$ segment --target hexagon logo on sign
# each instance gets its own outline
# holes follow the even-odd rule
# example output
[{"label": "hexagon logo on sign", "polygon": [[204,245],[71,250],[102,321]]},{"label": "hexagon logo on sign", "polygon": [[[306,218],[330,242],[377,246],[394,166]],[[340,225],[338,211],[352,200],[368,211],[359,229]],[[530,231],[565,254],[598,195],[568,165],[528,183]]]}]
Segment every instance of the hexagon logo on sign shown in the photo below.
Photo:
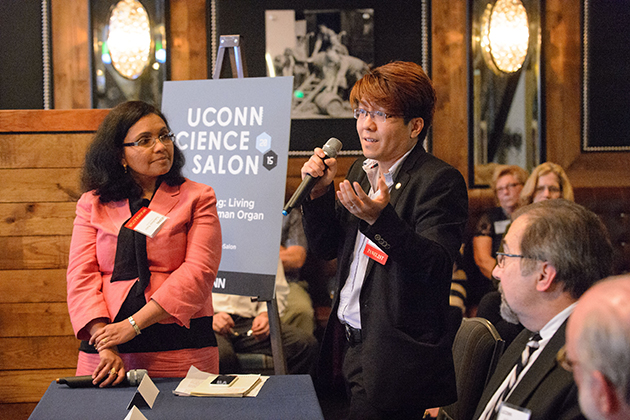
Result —
[{"label": "hexagon logo on sign", "polygon": [[256,146],[257,150],[264,154],[265,153],[271,149],[271,136],[264,132],[257,136],[256,141]]},{"label": "hexagon logo on sign", "polygon": [[272,151],[266,152],[263,157],[263,166],[269,171],[276,167],[278,162],[278,156],[275,152]]}]

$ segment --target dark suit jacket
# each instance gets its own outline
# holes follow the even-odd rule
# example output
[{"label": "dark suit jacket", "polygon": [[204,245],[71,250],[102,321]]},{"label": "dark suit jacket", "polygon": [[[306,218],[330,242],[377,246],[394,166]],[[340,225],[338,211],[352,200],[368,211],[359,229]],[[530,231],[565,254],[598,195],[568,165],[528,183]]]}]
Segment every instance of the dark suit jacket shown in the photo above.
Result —
[{"label": "dark suit jacket", "polygon": [[[579,409],[577,388],[571,373],[563,369],[556,361],[556,355],[558,351],[565,343],[565,336],[566,320],[554,335],[514,390],[506,402],[531,410],[530,420],[555,420],[584,419]],[[488,402],[514,366],[521,355],[532,333],[525,329],[513,341],[499,361],[494,373],[485,389],[476,411],[474,419],[478,419]]]},{"label": "dark suit jacket", "polygon": [[[354,216],[339,204],[335,205],[333,187],[326,195],[303,204],[304,224],[310,250],[328,259],[338,258],[336,295],[331,316],[325,334],[320,363],[320,378],[330,378],[335,360],[332,349],[344,345],[342,327],[337,317],[338,295],[348,275],[358,228],[389,256],[385,266],[370,260],[366,272],[360,298],[363,343],[362,347],[363,375],[368,398],[380,409],[399,409],[407,405],[430,407],[449,404],[456,399],[454,372],[451,350],[455,329],[447,318],[453,258],[460,248],[463,229],[467,219],[467,190],[462,175],[449,165],[429,154],[418,144],[403,163],[395,178],[390,201],[372,227]],[[369,191],[369,181],[361,166],[364,159],[358,159],[350,169],[347,180],[359,182],[365,192]]]}]

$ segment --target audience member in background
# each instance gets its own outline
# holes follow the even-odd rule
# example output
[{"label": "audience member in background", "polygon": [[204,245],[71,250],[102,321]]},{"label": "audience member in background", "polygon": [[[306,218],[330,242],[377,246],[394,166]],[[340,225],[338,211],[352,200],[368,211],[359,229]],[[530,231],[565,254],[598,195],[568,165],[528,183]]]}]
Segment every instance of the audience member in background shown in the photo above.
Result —
[{"label": "audience member in background", "polygon": [[302,218],[300,210],[294,210],[283,218],[280,252],[280,257],[289,286],[286,308],[281,320],[285,323],[299,328],[312,335],[315,328],[315,319],[313,305],[308,289],[308,283],[300,279],[300,270],[306,261],[307,253],[307,243],[302,224]]},{"label": "audience member in background", "polygon": [[574,200],[573,188],[565,172],[561,166],[551,162],[545,162],[536,167],[532,172],[522,190],[520,196],[520,205],[522,206],[545,200],[563,198],[570,201]]},{"label": "audience member in background", "polygon": [[492,273],[501,283],[503,300],[501,307],[503,316],[512,322],[520,322],[526,327],[505,351],[483,393],[474,418],[484,420],[509,417],[516,414],[514,407],[531,410],[530,419],[551,419],[558,420],[583,418],[580,413],[576,387],[571,374],[563,369],[555,360],[557,352],[565,343],[566,321],[581,295],[598,280],[609,275],[612,261],[612,248],[605,227],[596,214],[570,201],[560,199],[540,202],[518,209],[514,215],[514,220],[504,238],[502,252],[497,253],[498,262]]},{"label": "audience member in background", "polygon": [[[139,101],[125,102],[111,110],[99,128],[87,153],[82,175],[83,194],[77,204],[67,273],[68,307],[75,334],[82,340],[78,358],[77,375],[92,375],[101,386],[116,385],[124,379],[126,370],[145,368],[151,377],[184,377],[192,364],[206,372],[218,373],[219,357],[215,336],[212,332],[212,289],[221,257],[221,233],[213,188],[185,179],[181,173],[185,159],[174,142],[174,137],[163,114],[153,106]],[[124,226],[143,206],[167,218],[159,231],[151,238]]]},{"label": "audience member in background", "polygon": [[566,353],[559,352],[559,358],[567,369],[571,370],[579,389],[579,401],[582,412],[589,420],[626,420],[630,418],[630,275],[623,275],[605,280],[592,287],[582,297],[568,323],[567,330]]},{"label": "audience member in background", "polygon": [[489,210],[479,219],[474,234],[473,243],[474,259],[482,274],[488,279],[492,279],[492,271],[496,263],[496,253],[499,249],[502,239],[507,227],[511,221],[511,214],[518,208],[519,197],[528,176],[527,171],[516,165],[506,166],[501,165],[495,169],[492,179],[492,187],[495,193],[499,206]]},{"label": "audience member in background", "polygon": [[[213,293],[213,302],[215,313],[213,321],[213,328],[217,336],[220,359],[220,373],[241,373],[241,367],[235,353],[251,353],[272,355],[270,336],[269,320],[267,310],[267,303],[263,301],[252,301],[252,297],[217,293]],[[318,343],[312,333],[308,333],[296,327],[286,324],[281,324],[282,340],[288,371],[295,374],[310,374],[317,354]],[[281,318],[286,306],[289,288],[285,278],[282,263],[278,259],[278,269],[276,277],[276,300]]]},{"label": "audience member in background", "polygon": [[[310,249],[323,258],[339,258],[333,308],[324,336],[320,361],[319,391],[329,391],[337,380],[347,385],[350,392],[349,419],[421,419],[426,408],[450,404],[456,399],[455,379],[451,352],[455,329],[448,300],[454,259],[461,245],[463,231],[467,218],[467,191],[462,175],[454,168],[425,151],[422,144],[433,118],[436,97],[432,82],[418,64],[407,62],[392,62],[372,70],[354,85],[350,98],[364,157],[356,160],[336,193],[333,181],[338,168],[336,159],[323,160],[325,154],[319,147],[302,168],[302,176],[309,174],[319,179],[308,200],[302,205],[305,230]],[[343,363],[335,356],[335,349],[343,353]]]},{"label": "audience member in background", "polygon": [[[467,306],[472,309],[477,306],[484,295],[496,289],[496,286],[492,280],[492,271],[496,263],[496,253],[499,249],[502,239],[507,227],[511,221],[511,215],[518,207],[520,193],[528,175],[527,171],[516,165],[501,165],[496,167],[493,173],[491,184],[499,206],[491,209],[482,215],[475,226],[472,242],[472,248],[465,249],[468,275],[467,292],[468,297]],[[472,252],[475,266],[470,267],[470,254]]]}]

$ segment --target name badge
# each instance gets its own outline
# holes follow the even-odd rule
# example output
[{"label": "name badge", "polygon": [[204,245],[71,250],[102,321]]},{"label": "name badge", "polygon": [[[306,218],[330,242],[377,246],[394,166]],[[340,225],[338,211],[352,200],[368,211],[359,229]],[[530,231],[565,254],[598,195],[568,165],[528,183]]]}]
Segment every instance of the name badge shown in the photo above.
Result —
[{"label": "name badge", "polygon": [[386,262],[388,258],[388,255],[379,249],[379,248],[372,246],[368,243],[367,242],[363,252],[363,253],[375,261],[383,265],[385,265]]},{"label": "name badge", "polygon": [[511,222],[511,220],[507,219],[509,220],[503,220],[495,222],[494,223],[494,229],[496,234],[502,234],[504,233]]},{"label": "name badge", "polygon": [[498,411],[497,420],[529,420],[531,415],[531,410],[524,408],[515,406],[515,405],[503,402],[500,406]]},{"label": "name badge", "polygon": [[146,207],[142,207],[124,226],[128,228],[152,238],[158,233],[168,218]]}]

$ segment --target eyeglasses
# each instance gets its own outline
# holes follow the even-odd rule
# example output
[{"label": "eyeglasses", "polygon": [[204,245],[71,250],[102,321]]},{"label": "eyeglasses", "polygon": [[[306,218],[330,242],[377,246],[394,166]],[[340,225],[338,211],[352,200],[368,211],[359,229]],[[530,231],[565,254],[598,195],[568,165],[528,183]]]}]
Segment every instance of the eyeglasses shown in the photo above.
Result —
[{"label": "eyeglasses", "polygon": [[536,193],[539,193],[544,191],[545,189],[549,191],[549,193],[559,193],[561,192],[561,188],[560,187],[552,186],[538,186],[535,190]]},{"label": "eyeglasses", "polygon": [[157,140],[158,140],[165,146],[172,144],[175,140],[175,136],[173,132],[162,134],[156,137],[148,135],[142,137],[136,141],[122,144],[125,147],[138,146],[144,148],[151,148],[155,145]]},{"label": "eyeglasses", "polygon": [[497,265],[499,268],[503,268],[504,262],[506,257],[519,258],[530,258],[523,255],[505,253],[501,252],[496,252]]},{"label": "eyeglasses", "polygon": [[505,187],[500,187],[496,189],[497,194],[498,193],[507,192],[507,191],[515,188],[515,187],[523,185],[522,183],[511,183],[504,186]]},{"label": "eyeglasses", "polygon": [[385,122],[387,118],[400,117],[396,115],[391,115],[381,111],[368,111],[362,108],[357,108],[353,110],[353,114],[355,119],[364,119],[368,114],[372,120],[376,123],[381,123]]},{"label": "eyeglasses", "polygon": [[566,346],[562,346],[558,352],[556,356],[556,359],[558,363],[564,369],[569,372],[572,372],[574,368],[575,364],[575,362],[570,360],[567,355]]}]

